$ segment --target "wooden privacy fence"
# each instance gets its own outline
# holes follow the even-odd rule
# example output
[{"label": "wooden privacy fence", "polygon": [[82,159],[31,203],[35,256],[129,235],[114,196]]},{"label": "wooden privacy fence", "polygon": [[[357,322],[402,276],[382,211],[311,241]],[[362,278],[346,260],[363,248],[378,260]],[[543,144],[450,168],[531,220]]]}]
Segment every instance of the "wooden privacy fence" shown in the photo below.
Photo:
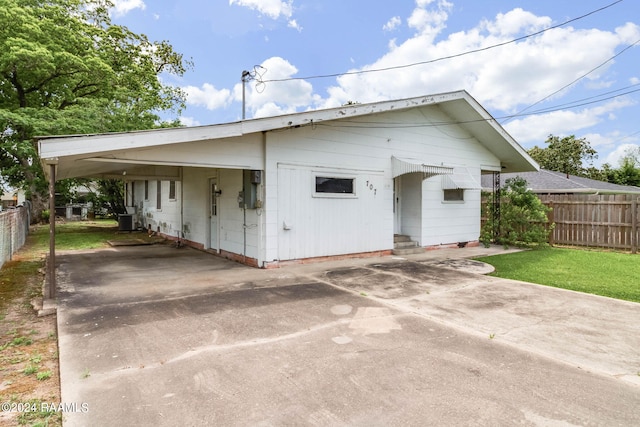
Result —
[{"label": "wooden privacy fence", "polygon": [[550,244],[558,244],[626,250],[637,253],[639,241],[638,219],[640,195],[619,194],[615,195],[540,195],[539,197],[544,204],[552,208],[548,221],[556,224],[549,240]]},{"label": "wooden privacy fence", "polygon": [[[639,223],[640,209],[640,195],[622,194],[593,195],[579,194],[571,195],[537,195],[544,204],[553,209],[549,214],[549,223],[555,223],[553,231],[549,237],[549,243],[575,246],[594,247],[630,251],[637,254],[640,241],[640,227]],[[487,201],[483,197],[483,205]],[[482,218],[483,225],[486,218]]]}]

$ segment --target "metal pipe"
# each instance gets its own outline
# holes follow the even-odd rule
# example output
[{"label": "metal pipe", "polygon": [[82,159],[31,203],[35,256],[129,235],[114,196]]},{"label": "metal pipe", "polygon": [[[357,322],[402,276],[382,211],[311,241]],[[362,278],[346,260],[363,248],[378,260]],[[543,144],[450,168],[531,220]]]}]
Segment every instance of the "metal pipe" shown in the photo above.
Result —
[{"label": "metal pipe", "polygon": [[54,299],[56,295],[55,259],[55,193],[56,171],[57,159],[48,162],[50,169],[49,192],[49,221],[50,225],[49,230],[49,246],[48,283],[45,298],[48,299]]},{"label": "metal pipe", "polygon": [[246,71],[243,71],[241,76],[242,92],[242,120],[245,120],[246,115],[245,110],[246,112],[245,105],[245,89],[246,83],[251,76],[251,72],[244,70]]}]

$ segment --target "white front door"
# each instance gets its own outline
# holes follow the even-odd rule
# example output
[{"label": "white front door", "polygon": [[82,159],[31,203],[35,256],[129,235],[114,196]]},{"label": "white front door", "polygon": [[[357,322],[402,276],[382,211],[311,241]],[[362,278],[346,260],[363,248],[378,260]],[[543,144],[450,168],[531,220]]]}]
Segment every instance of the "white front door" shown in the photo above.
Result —
[{"label": "white front door", "polygon": [[209,207],[210,229],[210,240],[209,245],[210,249],[219,250],[218,209],[218,199],[219,193],[217,183],[217,178],[211,178],[209,184]]}]

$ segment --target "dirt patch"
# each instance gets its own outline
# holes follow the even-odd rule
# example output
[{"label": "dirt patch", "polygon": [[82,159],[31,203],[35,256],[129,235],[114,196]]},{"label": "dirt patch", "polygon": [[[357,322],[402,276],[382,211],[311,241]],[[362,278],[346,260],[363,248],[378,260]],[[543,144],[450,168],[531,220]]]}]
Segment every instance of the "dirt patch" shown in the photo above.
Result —
[{"label": "dirt patch", "polygon": [[61,414],[51,409],[60,404],[60,392],[56,316],[37,317],[37,312],[32,305],[42,294],[42,259],[27,256],[23,258],[17,257],[0,270],[0,379],[0,426],[37,425],[61,426]]}]

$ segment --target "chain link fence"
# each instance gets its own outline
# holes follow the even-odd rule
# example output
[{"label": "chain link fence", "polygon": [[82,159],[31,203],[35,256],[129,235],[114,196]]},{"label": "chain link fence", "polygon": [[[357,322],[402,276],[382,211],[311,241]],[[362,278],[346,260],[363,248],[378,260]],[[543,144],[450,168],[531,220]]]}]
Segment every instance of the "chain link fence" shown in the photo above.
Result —
[{"label": "chain link fence", "polygon": [[29,210],[27,207],[20,207],[6,211],[0,212],[0,269],[5,262],[11,260],[14,253],[20,249],[24,244],[28,235],[30,219]]}]

